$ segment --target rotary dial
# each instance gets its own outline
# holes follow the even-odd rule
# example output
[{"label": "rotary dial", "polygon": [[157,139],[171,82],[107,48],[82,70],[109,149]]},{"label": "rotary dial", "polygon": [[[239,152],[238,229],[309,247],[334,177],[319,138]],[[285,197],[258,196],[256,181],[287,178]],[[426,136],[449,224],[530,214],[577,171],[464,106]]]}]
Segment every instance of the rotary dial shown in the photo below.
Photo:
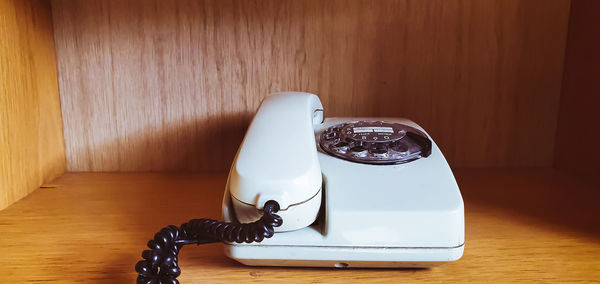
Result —
[{"label": "rotary dial", "polygon": [[371,164],[396,164],[409,162],[420,158],[429,156],[431,152],[431,142],[424,133],[412,127],[403,124],[378,121],[356,121],[335,125],[330,127],[321,133],[319,143],[323,150],[332,155],[350,161]]}]

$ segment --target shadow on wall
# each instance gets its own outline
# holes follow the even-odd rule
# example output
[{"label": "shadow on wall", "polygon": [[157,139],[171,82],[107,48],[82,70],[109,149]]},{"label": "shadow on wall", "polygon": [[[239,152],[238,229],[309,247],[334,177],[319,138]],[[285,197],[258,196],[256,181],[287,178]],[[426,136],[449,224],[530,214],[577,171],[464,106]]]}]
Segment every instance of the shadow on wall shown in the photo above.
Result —
[{"label": "shadow on wall", "polygon": [[[179,172],[212,171],[223,171],[228,170],[253,115],[240,113],[235,114],[209,116],[191,121],[183,121],[155,127],[149,126],[144,127],[139,131],[114,139],[106,143],[86,144],[86,148],[76,149],[74,154],[77,171],[131,171],[135,172],[154,171]],[[83,161],[76,161],[79,156],[83,157]],[[83,155],[76,154],[82,152],[87,154]]]}]

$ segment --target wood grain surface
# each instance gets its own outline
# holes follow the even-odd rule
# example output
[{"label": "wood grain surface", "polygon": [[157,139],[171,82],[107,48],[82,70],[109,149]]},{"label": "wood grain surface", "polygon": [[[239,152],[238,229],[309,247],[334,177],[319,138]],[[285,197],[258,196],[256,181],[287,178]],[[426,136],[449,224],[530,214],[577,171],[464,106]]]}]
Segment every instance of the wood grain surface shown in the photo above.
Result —
[{"label": "wood grain surface", "polygon": [[52,180],[64,172],[66,163],[56,65],[50,5],[49,1],[0,0],[0,210],[38,188],[42,183]]},{"label": "wood grain surface", "polygon": [[220,170],[228,168],[250,119],[264,96],[270,92],[291,90],[314,92],[321,96],[327,116],[395,116],[411,118],[428,130],[454,166],[552,166],[555,133],[570,1],[521,0],[408,1],[89,1],[53,0],[52,5],[69,171],[179,171]]},{"label": "wood grain surface", "polygon": [[[463,259],[426,270],[281,268],[244,266],[226,257],[221,244],[185,247],[180,254],[181,283],[291,283],[389,283],[492,282],[496,283],[517,282],[574,282],[591,283],[600,280],[600,210],[597,206],[600,192],[551,169],[545,170],[458,170],[456,176],[465,200],[466,224],[466,247]],[[67,173],[46,187],[38,190],[0,213],[0,245],[3,255],[0,259],[0,282],[7,283],[59,282],[64,283],[133,283],[136,276],[134,268],[147,241],[158,230],[168,224],[180,224],[192,218],[210,217],[219,219],[226,174],[104,173]]]},{"label": "wood grain surface", "polygon": [[554,166],[574,173],[593,183],[600,185],[598,174],[600,170],[600,151],[595,150],[600,139],[598,106],[600,106],[600,87],[598,83],[600,71],[600,23],[596,11],[600,11],[600,1],[586,0],[573,0],[572,4],[565,63],[564,79],[562,89],[556,144]]}]

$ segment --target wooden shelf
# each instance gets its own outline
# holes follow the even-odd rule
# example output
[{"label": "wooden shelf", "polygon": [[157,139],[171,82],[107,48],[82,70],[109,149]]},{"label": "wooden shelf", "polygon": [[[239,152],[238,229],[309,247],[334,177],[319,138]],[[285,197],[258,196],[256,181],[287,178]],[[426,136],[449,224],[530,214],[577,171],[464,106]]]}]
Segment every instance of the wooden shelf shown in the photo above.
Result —
[{"label": "wooden shelf", "polygon": [[[309,282],[375,282],[390,283],[401,279],[412,282],[519,281],[529,282],[572,281],[593,282],[600,278],[600,213],[597,205],[600,191],[551,169],[515,170],[457,170],[456,175],[465,199],[467,235],[465,254],[461,260],[431,269],[417,270],[373,269],[328,269],[247,267],[225,257],[220,244],[186,247],[179,256],[183,272],[180,278],[182,283],[251,282],[282,280]],[[133,269],[147,240],[165,224],[180,224],[194,217],[219,218],[221,197],[227,174],[103,173],[68,173],[0,212],[0,246],[4,255],[0,260],[0,276],[4,283],[47,281],[133,283],[136,276]]]}]

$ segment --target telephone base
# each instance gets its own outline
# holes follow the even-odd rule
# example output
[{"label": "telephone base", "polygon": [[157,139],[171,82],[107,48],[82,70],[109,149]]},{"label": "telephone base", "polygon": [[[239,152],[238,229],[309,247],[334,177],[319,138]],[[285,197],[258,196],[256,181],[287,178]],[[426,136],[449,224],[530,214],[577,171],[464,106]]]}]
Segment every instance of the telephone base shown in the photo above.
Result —
[{"label": "telephone base", "polygon": [[[427,267],[457,260],[462,256],[465,242],[464,219],[464,207],[461,195],[451,170],[435,142],[430,138],[431,153],[426,157],[402,164],[378,165],[355,162],[333,156],[314,144],[322,175],[320,210],[316,222],[297,230],[275,230],[275,235],[258,243],[229,243],[224,246],[226,255],[244,264],[266,266],[341,267],[361,267],[404,268]],[[241,185],[230,177],[223,198],[223,216],[226,221],[237,221],[248,222],[245,210],[237,210],[233,204],[231,190]],[[376,121],[376,118],[329,118],[314,126],[314,138],[319,146],[321,137],[330,127],[354,121]],[[284,227],[287,222],[293,224],[313,222],[313,214],[295,214],[281,209]],[[403,125],[427,135],[422,128],[410,120],[399,118],[382,118],[386,123]],[[251,166],[257,167],[265,162],[260,160]],[[309,205],[311,199],[298,204]],[[256,203],[253,207],[251,211],[257,211]],[[296,183],[303,179],[293,179]]]},{"label": "telephone base", "polygon": [[451,261],[459,259],[463,255],[464,245],[450,248],[392,248],[344,247],[322,247],[316,246],[312,247],[302,246],[225,244],[225,254],[243,264],[253,266],[282,266],[315,267],[356,268],[422,268],[433,267]]}]

